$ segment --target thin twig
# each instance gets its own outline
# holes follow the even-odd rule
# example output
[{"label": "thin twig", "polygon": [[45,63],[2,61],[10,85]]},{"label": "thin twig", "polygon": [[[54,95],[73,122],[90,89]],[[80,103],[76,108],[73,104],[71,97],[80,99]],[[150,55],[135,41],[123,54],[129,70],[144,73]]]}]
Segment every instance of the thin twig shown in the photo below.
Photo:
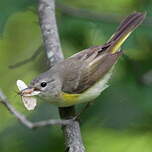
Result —
[{"label": "thin twig", "polygon": [[63,4],[58,2],[57,4],[57,8],[64,14],[68,15],[69,16],[85,19],[93,21],[99,21],[111,23],[115,23],[119,22],[122,18],[122,16],[118,14],[113,14],[101,13],[103,14],[99,13],[95,12],[96,11],[91,11],[87,9],[78,8],[66,5]]},{"label": "thin twig", "polygon": [[[99,22],[112,23],[120,23],[120,22],[124,17],[124,16],[117,13],[103,13],[105,12],[100,13],[93,11],[92,11],[88,9],[81,8],[77,8],[72,6],[65,5],[60,2],[57,2],[56,7],[57,5],[57,7],[61,12],[62,13],[69,16],[83,19],[88,20],[95,22]],[[146,17],[145,22],[144,20],[143,26],[151,27],[152,25],[152,18],[150,17]]]},{"label": "thin twig", "polygon": [[22,61],[21,61],[9,66],[10,69],[14,69],[24,65],[30,62],[31,62],[36,59],[36,58],[40,53],[42,50],[43,46],[40,46],[33,54],[32,56]]},{"label": "thin twig", "polygon": [[143,84],[148,86],[152,86],[152,69],[149,69],[149,70],[145,72],[145,73],[141,75],[140,79],[142,83]]},{"label": "thin twig", "polygon": [[32,122],[28,120],[25,116],[17,111],[9,102],[7,98],[2,91],[1,89],[0,91],[0,102],[7,108],[9,112],[15,116],[20,122],[21,123],[25,126],[31,129],[33,129],[47,126],[56,125],[66,125],[71,123],[72,122],[72,118],[71,120],[55,120],[51,119],[37,122]]}]

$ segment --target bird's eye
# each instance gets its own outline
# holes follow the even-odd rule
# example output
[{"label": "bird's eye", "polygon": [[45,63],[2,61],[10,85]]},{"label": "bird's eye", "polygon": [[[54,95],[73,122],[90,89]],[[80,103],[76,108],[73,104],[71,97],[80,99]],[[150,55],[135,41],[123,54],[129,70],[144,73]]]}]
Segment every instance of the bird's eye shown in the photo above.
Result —
[{"label": "bird's eye", "polygon": [[42,86],[40,87],[46,87],[47,85],[47,83],[46,82],[42,82],[40,85]]}]

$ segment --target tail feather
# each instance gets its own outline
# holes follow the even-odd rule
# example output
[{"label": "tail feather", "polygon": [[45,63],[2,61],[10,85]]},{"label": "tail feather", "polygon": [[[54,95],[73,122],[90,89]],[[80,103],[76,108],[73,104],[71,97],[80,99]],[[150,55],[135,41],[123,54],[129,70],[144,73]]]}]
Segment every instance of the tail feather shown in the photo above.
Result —
[{"label": "tail feather", "polygon": [[134,13],[130,15],[120,23],[120,25],[113,36],[112,36],[108,42],[109,43],[111,44],[109,48],[108,46],[108,51],[112,53],[113,53],[117,52],[123,43],[134,30],[142,23],[146,15],[147,14],[143,13],[134,12]]}]

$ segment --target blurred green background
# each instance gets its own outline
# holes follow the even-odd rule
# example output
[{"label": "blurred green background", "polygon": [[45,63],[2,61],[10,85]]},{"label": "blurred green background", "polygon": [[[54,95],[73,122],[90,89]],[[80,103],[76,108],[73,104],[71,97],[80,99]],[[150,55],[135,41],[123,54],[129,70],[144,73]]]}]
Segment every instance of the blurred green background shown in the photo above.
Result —
[{"label": "blurred green background", "polygon": [[[121,57],[116,66],[109,88],[105,90],[92,106],[82,115],[81,122],[81,126],[82,134],[86,148],[88,152],[152,152],[152,42],[152,22],[151,11],[152,1],[150,0],[91,0],[78,0],[74,1],[68,0],[58,0],[56,14],[60,37],[63,50],[66,57],[71,55],[85,48],[95,45],[99,45],[105,43],[113,33],[118,25],[121,19],[134,11],[138,11],[147,12],[147,17],[143,25],[138,28],[129,38],[123,46],[125,56]],[[27,83],[40,73],[46,70],[45,55],[44,51],[33,61],[21,67],[14,69],[9,69],[8,66],[30,57],[42,44],[41,34],[37,14],[37,0],[1,0],[0,5],[0,86],[8,97],[12,105],[27,116],[30,120],[35,121],[51,118],[58,118],[58,112],[56,107],[43,101],[39,101],[38,106],[35,111],[31,112],[26,111],[21,101],[20,97],[16,95],[17,88],[16,85],[16,80],[19,79],[23,80]],[[63,151],[64,144],[61,128],[55,126],[38,129],[34,131],[28,129],[21,125],[6,109],[3,105],[0,105],[0,152],[31,152],[35,151],[40,152],[58,152]],[[78,105],[77,107],[78,111],[84,105]]]}]

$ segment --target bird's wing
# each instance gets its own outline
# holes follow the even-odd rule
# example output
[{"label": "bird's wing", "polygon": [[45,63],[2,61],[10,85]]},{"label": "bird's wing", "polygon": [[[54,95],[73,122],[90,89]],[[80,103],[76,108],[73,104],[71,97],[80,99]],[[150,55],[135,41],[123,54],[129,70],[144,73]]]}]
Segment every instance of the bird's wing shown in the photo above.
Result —
[{"label": "bird's wing", "polygon": [[113,54],[105,54],[102,56],[97,57],[95,60],[89,63],[88,64],[85,69],[84,67],[81,71],[79,82],[78,86],[77,87],[74,91],[76,93],[80,93],[86,90],[92,86],[97,82],[104,77],[106,73],[108,73],[116,62],[120,55],[122,55],[122,51],[118,52],[117,52]]},{"label": "bird's wing", "polygon": [[65,60],[63,66],[64,66],[63,75],[62,77],[64,77],[63,84],[63,91],[70,93],[80,93],[84,91],[89,88],[100,79],[108,72],[115,63],[120,55],[122,54],[122,51],[120,51],[120,48],[123,43],[134,30],[141,24],[145,17],[145,14],[141,13],[135,12],[122,21],[122,22],[114,34],[107,43],[106,43],[102,46],[93,47],[82,51]]},{"label": "bird's wing", "polygon": [[62,89],[64,92],[71,93],[75,92],[80,84],[80,79],[81,79],[83,74],[86,75],[88,74],[88,63],[89,63],[94,60],[94,59],[97,55],[98,50],[101,50],[101,46],[97,47],[94,47],[86,49],[70,57],[63,61],[63,63],[61,62],[59,67],[58,68],[60,72],[59,72],[63,80],[63,84]]},{"label": "bird's wing", "polygon": [[[86,90],[96,83],[99,80],[109,71],[122,53],[123,52],[117,52],[113,54],[109,53],[105,53],[101,54],[98,56],[98,52],[102,49],[99,47],[94,47],[96,48],[91,48],[91,50],[92,51],[88,51],[90,53],[86,53],[87,51],[85,53],[84,55],[80,54],[72,57],[67,60],[65,60],[64,64],[65,70],[61,73],[63,73],[64,80],[63,78],[63,91],[67,93],[72,93],[76,94],[84,92]],[[91,52],[93,53],[91,54],[90,52]]]}]

